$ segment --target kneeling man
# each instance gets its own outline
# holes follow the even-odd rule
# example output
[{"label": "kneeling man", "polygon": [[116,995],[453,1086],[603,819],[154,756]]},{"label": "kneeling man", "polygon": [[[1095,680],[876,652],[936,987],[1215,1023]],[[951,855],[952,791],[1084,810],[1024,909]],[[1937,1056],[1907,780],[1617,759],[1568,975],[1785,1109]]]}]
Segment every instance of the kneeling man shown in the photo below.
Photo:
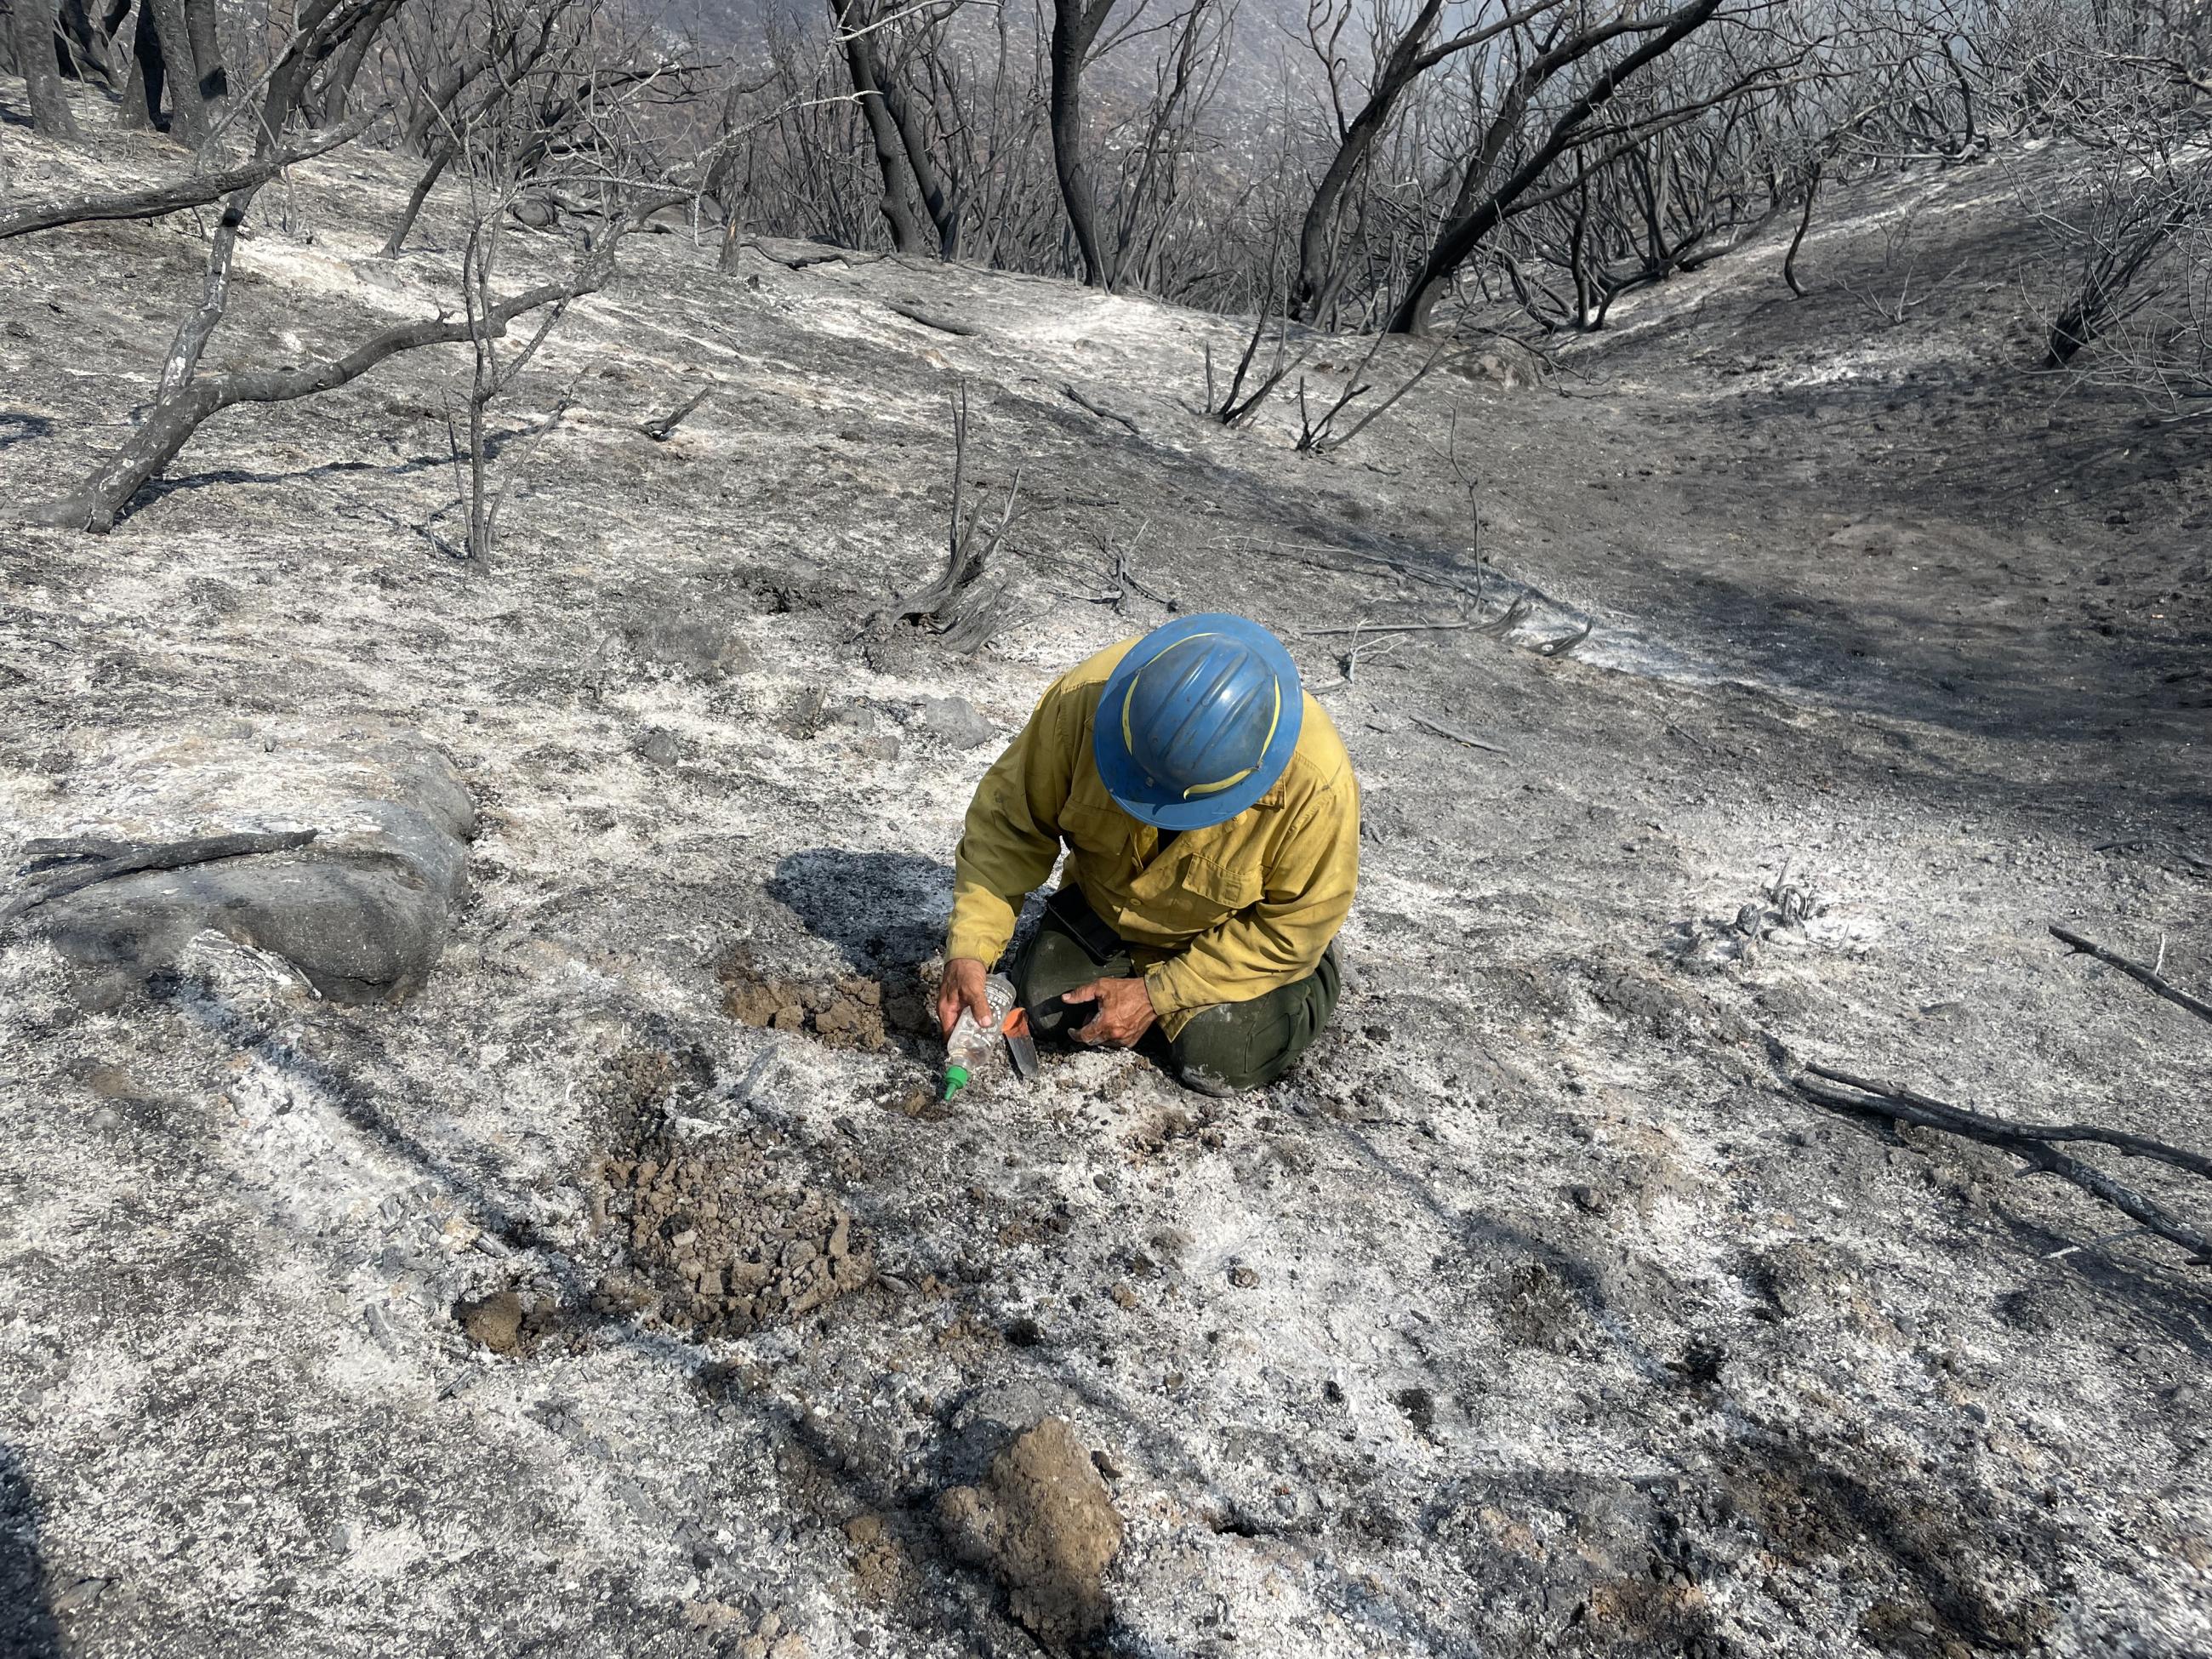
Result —
[{"label": "kneeling man", "polygon": [[956,856],[956,890],[938,1012],[947,1031],[965,1005],[988,1023],[986,973],[1009,943],[1021,903],[1049,877],[1063,842],[1069,851],[1066,877],[1012,975],[1034,1031],[1094,1044],[1135,1045],[1158,1025],[1182,1083],[1213,1095],[1267,1085],[1288,1070],[1322,1028],[1339,998],[1340,977],[1333,941],[1353,900],[1358,853],[1358,793],[1344,746],[1324,710],[1303,690],[1289,653],[1269,631],[1240,617],[1193,615],[1097,654],[1059,678],[977,789]]}]

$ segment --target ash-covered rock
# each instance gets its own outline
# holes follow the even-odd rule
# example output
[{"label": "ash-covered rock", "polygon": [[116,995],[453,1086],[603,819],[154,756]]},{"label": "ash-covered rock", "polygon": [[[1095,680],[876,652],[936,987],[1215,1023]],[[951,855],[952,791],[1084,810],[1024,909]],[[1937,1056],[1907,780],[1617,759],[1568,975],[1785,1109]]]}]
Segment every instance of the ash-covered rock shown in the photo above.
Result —
[{"label": "ash-covered rock", "polygon": [[419,988],[445,950],[451,912],[465,888],[467,842],[476,833],[475,809],[459,774],[441,750],[415,732],[349,721],[307,728],[235,724],[204,732],[127,736],[77,772],[70,794],[81,805],[66,832],[128,848],[241,832],[313,829],[313,839],[300,848],[116,876],[45,902],[25,917],[78,971],[78,999],[91,1006],[112,1007],[159,972],[179,966],[198,938],[210,933],[298,969],[322,997],[350,1003],[393,999]]},{"label": "ash-covered rock", "polygon": [[1106,1628],[1112,1608],[1102,1580],[1121,1547],[1124,1527],[1096,1464],[1066,1419],[1051,1415],[1016,1437],[994,1459],[981,1484],[951,1488],[938,1501],[938,1520],[956,1554],[969,1565],[992,1571],[1007,1589],[1013,1615],[1054,1651]]},{"label": "ash-covered rock", "polygon": [[632,1155],[602,1159],[592,1170],[594,1223],[623,1238],[629,1267],[607,1277],[591,1304],[595,1312],[642,1311],[699,1340],[735,1336],[804,1316],[870,1282],[874,1275],[872,1251],[848,1209],[818,1188],[793,1182],[777,1170],[762,1146],[734,1136],[689,1148],[654,1138]]},{"label": "ash-covered rock", "polygon": [[643,663],[702,681],[713,681],[744,672],[750,665],[750,654],[744,641],[724,625],[708,619],[686,617],[656,617],[643,620],[628,630],[625,637],[633,653]]},{"label": "ash-covered rock", "polygon": [[969,700],[957,696],[921,698],[915,709],[915,727],[959,750],[981,746],[995,735],[994,729]]}]

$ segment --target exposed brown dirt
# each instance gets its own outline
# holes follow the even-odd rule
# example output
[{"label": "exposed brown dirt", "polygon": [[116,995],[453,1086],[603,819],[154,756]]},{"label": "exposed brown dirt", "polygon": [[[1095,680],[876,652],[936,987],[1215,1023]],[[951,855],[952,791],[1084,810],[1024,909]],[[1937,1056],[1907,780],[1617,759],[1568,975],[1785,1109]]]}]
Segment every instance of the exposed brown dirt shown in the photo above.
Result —
[{"label": "exposed brown dirt", "polygon": [[723,988],[724,1012],[747,1026],[811,1036],[829,1048],[876,1052],[892,1048],[894,1034],[915,1036],[931,1029],[918,977],[910,972],[888,975],[884,981],[853,975],[824,981],[795,978],[762,968],[745,947],[738,945],[717,963],[716,975]]},{"label": "exposed brown dirt", "polygon": [[728,1137],[688,1148],[656,1139],[640,1145],[635,1155],[603,1158],[594,1168],[593,1222],[627,1243],[628,1267],[605,1277],[591,1304],[595,1312],[638,1311],[699,1340],[743,1335],[769,1325],[799,1318],[869,1283],[874,1273],[872,1248],[847,1209],[821,1190],[779,1172],[765,1148],[740,1138]]},{"label": "exposed brown dirt", "polygon": [[939,1500],[937,1516],[957,1556],[971,1565],[989,1570],[1006,1587],[1014,1616],[1054,1652],[1105,1628],[1112,1610],[1103,1581],[1121,1547],[1124,1526],[1099,1471],[1069,1422],[1050,1416],[1019,1434],[995,1457],[983,1482],[950,1489]]}]

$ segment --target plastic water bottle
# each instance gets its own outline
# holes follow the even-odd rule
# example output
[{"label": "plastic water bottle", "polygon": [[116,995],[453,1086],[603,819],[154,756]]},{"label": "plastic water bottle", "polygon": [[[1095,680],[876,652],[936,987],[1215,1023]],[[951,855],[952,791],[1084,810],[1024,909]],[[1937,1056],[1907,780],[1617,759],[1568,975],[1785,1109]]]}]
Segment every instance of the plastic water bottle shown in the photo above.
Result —
[{"label": "plastic water bottle", "polygon": [[944,1069],[942,1100],[948,1102],[970,1082],[974,1071],[989,1060],[1002,1040],[1003,1027],[1016,1002],[1016,989],[1009,976],[994,973],[986,980],[987,998],[991,1012],[991,1024],[988,1029],[976,1020],[971,1009],[964,1006],[946,1040],[946,1059]]}]

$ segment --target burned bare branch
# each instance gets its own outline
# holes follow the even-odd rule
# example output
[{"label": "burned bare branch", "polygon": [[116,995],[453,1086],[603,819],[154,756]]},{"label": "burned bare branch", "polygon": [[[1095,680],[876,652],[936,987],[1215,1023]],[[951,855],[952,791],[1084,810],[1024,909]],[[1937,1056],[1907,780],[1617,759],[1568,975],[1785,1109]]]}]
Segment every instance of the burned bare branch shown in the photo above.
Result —
[{"label": "burned bare branch", "polygon": [[701,388],[667,416],[640,423],[637,429],[657,442],[667,441],[686,418],[702,404],[714,388],[710,385]]},{"label": "burned bare branch", "polygon": [[2212,1021],[2212,1004],[2185,992],[2154,970],[2109,950],[2069,929],[2053,924],[2048,928],[2051,935],[2069,945],[2075,953],[2087,955],[2111,965],[2162,998],[2208,1021]]},{"label": "burned bare branch", "polygon": [[81,223],[150,219],[211,204],[234,192],[261,185],[300,162],[326,154],[363,135],[386,111],[378,108],[360,112],[338,126],[295,143],[276,154],[217,172],[201,174],[139,191],[91,192],[46,203],[29,204],[0,211],[0,239]]},{"label": "burned bare branch", "polygon": [[33,873],[24,882],[25,890],[0,910],[0,927],[43,903],[113,878],[143,872],[174,870],[224,860],[298,849],[313,842],[319,831],[312,829],[291,831],[236,833],[148,846],[107,842],[38,842],[25,850],[34,853]]},{"label": "burned bare branch", "polygon": [[1793,1085],[1809,1099],[1834,1109],[1911,1123],[1993,1146],[2020,1157],[2036,1172],[2052,1174],[2119,1210],[2142,1226],[2189,1251],[2190,1266],[2212,1266],[2212,1236],[2172,1216],[2166,1208],[2114,1181],[2104,1172],[2054,1150],[2057,1143],[2094,1142],[2212,1180],[2212,1159],[2149,1139],[2091,1125],[2040,1126],[2021,1123],[1944,1103],[1906,1089],[1830,1067],[1808,1064]]}]

